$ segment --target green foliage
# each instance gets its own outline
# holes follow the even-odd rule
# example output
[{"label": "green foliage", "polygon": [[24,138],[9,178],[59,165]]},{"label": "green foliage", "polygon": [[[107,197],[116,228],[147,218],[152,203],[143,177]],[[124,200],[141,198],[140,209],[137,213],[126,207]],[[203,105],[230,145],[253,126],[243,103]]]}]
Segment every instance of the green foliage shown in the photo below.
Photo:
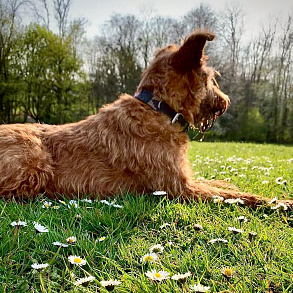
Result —
[{"label": "green foliage", "polygon": [[[77,206],[64,204],[54,200],[50,208],[41,207],[46,199],[42,197],[36,200],[23,203],[0,200],[0,215],[1,219],[0,234],[0,292],[99,292],[101,280],[117,279],[122,282],[114,292],[182,292],[189,292],[188,285],[199,283],[211,287],[211,292],[292,292],[292,260],[293,254],[292,211],[274,210],[267,206],[253,209],[239,205],[231,205],[220,203],[194,203],[186,204],[158,196],[144,195],[135,197],[129,193],[116,198],[116,203],[124,207],[120,208],[97,201],[89,203],[77,199]],[[197,143],[193,142],[189,154],[196,177],[223,179],[231,178],[230,184],[238,185],[243,190],[269,197],[278,196],[279,198],[292,196],[293,147],[236,143]],[[151,269],[164,270],[171,274],[191,272],[184,286],[174,280],[169,279],[156,285],[145,276],[145,272]],[[164,245],[164,251],[158,255],[158,261],[152,263],[142,264],[141,257],[149,252],[150,247],[156,244]],[[74,285],[75,280],[88,275],[93,275],[97,280],[90,283],[88,288]],[[87,264],[81,268],[68,262],[68,255],[76,255],[86,260]],[[66,237],[76,236],[77,242],[67,247],[59,248],[53,245],[54,241],[66,242]],[[36,221],[49,228],[49,233],[36,234],[32,221]],[[222,267],[231,267],[235,273],[229,282],[221,275]],[[32,269],[31,264],[36,263],[49,263],[49,268],[39,271]],[[25,220],[29,226],[16,228],[11,226],[11,221]],[[228,231],[228,227],[242,228],[243,233],[237,234]],[[228,243],[217,242],[212,245],[209,241],[216,238],[226,239]],[[277,176],[287,180],[286,184],[276,184]],[[244,215],[248,221],[243,223],[235,219]],[[249,231],[258,233],[254,238],[250,238]],[[200,224],[203,230],[198,230],[196,224]],[[105,236],[105,241],[99,241],[101,236]],[[103,287],[100,292],[107,292]],[[60,206],[55,210],[54,205]]]}]

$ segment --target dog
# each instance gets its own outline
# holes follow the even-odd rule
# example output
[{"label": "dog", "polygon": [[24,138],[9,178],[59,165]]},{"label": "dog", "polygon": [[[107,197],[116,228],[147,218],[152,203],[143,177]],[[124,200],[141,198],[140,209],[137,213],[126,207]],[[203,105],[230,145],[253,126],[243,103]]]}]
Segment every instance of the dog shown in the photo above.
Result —
[{"label": "dog", "polygon": [[[122,94],[116,101],[101,108],[98,113],[78,122],[61,125],[31,124],[0,125],[0,197],[9,198],[33,198],[43,192],[49,197],[65,194],[68,198],[78,195],[97,196],[101,197],[112,196],[125,192],[130,192],[138,194],[151,193],[157,190],[164,190],[170,199],[180,196],[184,200],[211,200],[215,194],[225,199],[238,198],[242,199],[246,205],[255,206],[269,202],[266,198],[236,190],[221,188],[222,183],[215,181],[197,182],[193,180],[193,173],[187,155],[189,140],[185,130],[190,125],[203,133],[212,126],[216,119],[226,111],[230,103],[229,97],[220,90],[215,79],[215,70],[207,65],[208,58],[204,53],[205,44],[216,37],[210,31],[198,30],[187,37],[181,46],[170,45],[157,51],[153,61],[143,73],[135,95]],[[285,204],[291,206],[293,201],[284,199]]]}]

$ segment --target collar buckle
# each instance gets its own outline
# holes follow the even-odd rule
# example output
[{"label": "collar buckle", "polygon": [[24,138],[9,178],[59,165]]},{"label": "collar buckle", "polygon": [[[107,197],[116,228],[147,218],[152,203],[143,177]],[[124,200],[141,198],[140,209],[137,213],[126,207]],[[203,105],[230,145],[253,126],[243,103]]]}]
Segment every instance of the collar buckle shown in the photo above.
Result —
[{"label": "collar buckle", "polygon": [[184,116],[180,113],[176,113],[176,114],[173,118],[171,122],[172,124],[176,123],[176,122],[179,118],[181,115],[184,119]]}]

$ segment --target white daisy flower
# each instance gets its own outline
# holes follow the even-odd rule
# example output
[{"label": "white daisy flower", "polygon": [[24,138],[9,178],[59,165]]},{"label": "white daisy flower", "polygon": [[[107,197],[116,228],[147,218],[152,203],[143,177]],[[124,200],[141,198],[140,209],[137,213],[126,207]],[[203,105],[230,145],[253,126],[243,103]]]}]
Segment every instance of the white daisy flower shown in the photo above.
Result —
[{"label": "white daisy flower", "polygon": [[107,237],[103,236],[98,239],[100,243],[101,242],[104,241],[106,238]]},{"label": "white daisy flower", "polygon": [[277,178],[276,178],[275,182],[280,185],[284,184],[285,186],[287,183],[287,181],[282,179],[284,178],[283,177],[279,177]]},{"label": "white daisy flower", "polygon": [[161,225],[160,228],[161,229],[162,229],[168,226],[171,226],[171,224],[167,223],[165,223]]},{"label": "white daisy flower", "polygon": [[48,263],[40,264],[34,263],[30,266],[33,268],[38,270],[39,269],[43,269],[49,266],[49,264]]},{"label": "white daisy flower", "polygon": [[277,202],[278,198],[276,197],[272,198],[268,203],[269,205],[274,203]]},{"label": "white daisy flower", "polygon": [[150,270],[152,271],[147,271],[145,274],[150,280],[155,281],[160,281],[170,278],[169,273],[165,271],[158,271],[158,272],[155,270]]},{"label": "white daisy flower", "polygon": [[79,286],[77,285],[82,285],[87,286],[89,283],[90,282],[96,279],[94,278],[96,277],[90,276],[88,277],[82,278],[77,280],[77,281],[74,282],[74,285]]},{"label": "white daisy flower", "polygon": [[83,259],[78,256],[72,255],[68,257],[68,261],[73,264],[75,264],[81,266],[86,264],[86,260]]},{"label": "white daisy flower", "polygon": [[75,236],[71,236],[66,239],[67,243],[71,244],[76,243],[77,239]]},{"label": "white daisy flower", "polygon": [[190,284],[190,290],[201,293],[208,292],[210,292],[210,287],[201,285],[199,282],[198,284],[196,284],[192,286]]},{"label": "white daisy flower", "polygon": [[221,269],[221,272],[225,278],[229,279],[233,276],[234,272],[233,269],[228,267],[225,267]]},{"label": "white daisy flower", "polygon": [[213,244],[217,242],[228,243],[228,240],[220,238],[215,238],[217,239],[212,239],[208,241],[208,243]]},{"label": "white daisy flower", "polygon": [[33,222],[34,226],[35,230],[36,228],[37,233],[45,233],[49,232],[48,228],[47,228],[36,222]]},{"label": "white daisy flower", "polygon": [[75,200],[70,200],[69,203],[68,207],[74,206],[73,207],[77,208],[78,204],[77,206],[77,201]]},{"label": "white daisy flower", "polygon": [[158,257],[156,253],[147,253],[149,254],[145,254],[141,259],[141,260],[144,264],[148,262],[152,262],[158,260]]},{"label": "white daisy flower", "polygon": [[55,204],[52,208],[56,210],[60,208],[60,206],[56,205]]},{"label": "white daisy flower", "polygon": [[248,235],[249,236],[249,240],[251,240],[258,235],[257,234],[257,233],[253,231],[250,231]]},{"label": "white daisy flower", "polygon": [[91,204],[93,201],[90,199],[81,199],[81,202],[83,202]]},{"label": "white daisy flower", "polygon": [[282,209],[286,211],[287,209],[288,211],[288,206],[285,204],[281,202],[277,203],[277,205],[271,207],[271,209],[275,210],[276,209]]},{"label": "white daisy flower", "polygon": [[184,283],[189,276],[191,276],[191,273],[189,272],[182,274],[176,274],[171,277],[171,279],[178,281],[181,283]]},{"label": "white daisy flower", "polygon": [[249,220],[244,216],[240,216],[234,219],[242,223],[245,223]]},{"label": "white daisy flower", "polygon": [[168,193],[165,191],[155,191],[154,190],[153,195],[159,195],[157,196],[165,195]]},{"label": "white daisy flower", "polygon": [[243,233],[243,230],[235,228],[236,227],[228,227],[228,230],[234,233],[234,234]]},{"label": "white daisy flower", "polygon": [[111,204],[113,207],[118,208],[122,208],[124,207],[118,204]]},{"label": "white daisy flower", "polygon": [[24,221],[16,221],[18,222],[14,221],[10,224],[13,226],[19,226],[17,227],[24,226],[22,227],[27,226],[27,223]]},{"label": "white daisy flower", "polygon": [[164,251],[164,247],[160,244],[157,244],[150,247],[150,253],[162,253]]},{"label": "white daisy flower", "polygon": [[52,204],[52,202],[45,201],[43,205],[42,204],[42,208],[49,208]]},{"label": "white daisy flower", "polygon": [[60,200],[58,201],[64,205],[66,205],[66,202],[62,200]]},{"label": "white daisy flower", "polygon": [[100,202],[107,205],[110,205],[110,202],[106,200],[101,200]]},{"label": "white daisy flower", "polygon": [[107,291],[113,291],[115,287],[116,286],[121,284],[121,281],[114,280],[111,280],[107,281],[100,281],[100,284],[104,287],[105,287]]},{"label": "white daisy flower", "polygon": [[262,184],[269,184],[269,181],[268,180],[264,180],[263,182],[262,180]]},{"label": "white daisy flower", "polygon": [[64,244],[58,241],[51,243],[56,246],[67,247],[69,246],[66,244]]},{"label": "white daisy flower", "polygon": [[244,204],[244,201],[239,198],[234,198],[236,199],[230,198],[232,199],[228,199],[224,200],[225,203],[234,204]]},{"label": "white daisy flower", "polygon": [[220,196],[216,195],[215,195],[211,198],[213,198],[213,202],[215,203],[219,203],[224,201],[224,198]]}]

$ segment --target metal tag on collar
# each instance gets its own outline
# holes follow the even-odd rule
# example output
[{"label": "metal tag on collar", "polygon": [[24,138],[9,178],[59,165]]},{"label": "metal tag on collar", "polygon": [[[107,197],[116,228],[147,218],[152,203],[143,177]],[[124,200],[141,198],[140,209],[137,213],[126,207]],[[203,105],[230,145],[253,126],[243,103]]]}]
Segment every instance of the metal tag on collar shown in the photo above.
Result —
[{"label": "metal tag on collar", "polygon": [[179,118],[180,116],[184,117],[183,116],[181,113],[177,113],[172,120],[171,123],[174,124]]}]

